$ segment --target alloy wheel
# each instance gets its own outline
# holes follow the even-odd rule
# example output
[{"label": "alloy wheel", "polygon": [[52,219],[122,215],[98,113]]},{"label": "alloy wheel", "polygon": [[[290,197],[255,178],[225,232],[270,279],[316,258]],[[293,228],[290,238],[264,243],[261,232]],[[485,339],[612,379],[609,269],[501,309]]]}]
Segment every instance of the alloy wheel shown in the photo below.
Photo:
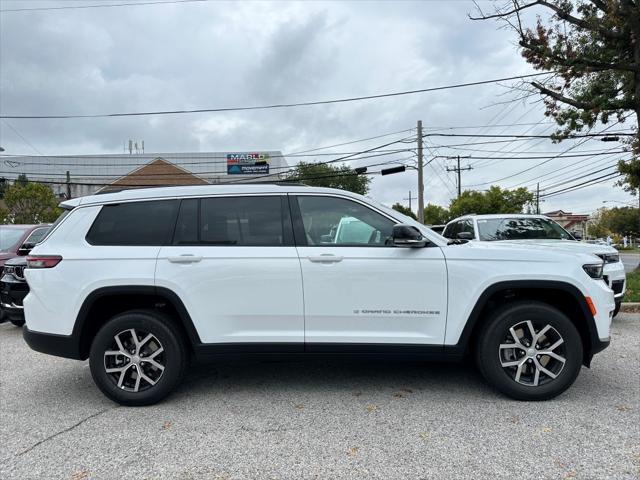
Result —
[{"label": "alloy wheel", "polygon": [[543,323],[536,325],[530,320],[526,320],[513,325],[509,330],[503,341],[499,346],[499,358],[501,366],[514,381],[522,385],[535,387],[547,384],[557,378],[565,366],[566,360],[565,342],[561,335],[553,326]]},{"label": "alloy wheel", "polygon": [[104,352],[104,368],[110,380],[120,388],[126,391],[135,392],[143,391],[155,386],[164,373],[165,367],[164,349],[161,343],[154,334],[132,328],[120,332],[113,337],[113,342],[109,350]]}]

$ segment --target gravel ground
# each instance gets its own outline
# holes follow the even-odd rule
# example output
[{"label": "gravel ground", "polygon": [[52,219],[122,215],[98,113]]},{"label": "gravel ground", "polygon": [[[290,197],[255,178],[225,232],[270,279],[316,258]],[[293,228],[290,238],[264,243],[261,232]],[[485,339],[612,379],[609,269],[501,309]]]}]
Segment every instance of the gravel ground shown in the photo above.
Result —
[{"label": "gravel ground", "polygon": [[304,362],[232,362],[194,369],[179,390],[162,404],[144,408],[122,408],[110,402],[94,387],[86,363],[49,357],[29,350],[15,326],[0,324],[0,479],[64,478],[78,480],[89,478],[183,479],[418,478],[640,479],[640,314],[622,314],[614,322],[611,347],[595,357],[592,370],[584,368],[573,388],[554,401],[533,403],[511,401],[489,390],[471,366],[406,362],[311,360]]}]

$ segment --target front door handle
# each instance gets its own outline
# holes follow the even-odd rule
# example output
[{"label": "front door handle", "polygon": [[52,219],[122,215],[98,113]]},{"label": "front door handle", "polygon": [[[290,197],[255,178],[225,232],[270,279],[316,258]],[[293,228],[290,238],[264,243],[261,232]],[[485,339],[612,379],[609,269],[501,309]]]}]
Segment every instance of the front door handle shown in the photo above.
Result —
[{"label": "front door handle", "polygon": [[343,260],[343,256],[338,256],[331,254],[322,254],[315,256],[307,256],[308,260],[315,263],[337,263]]},{"label": "front door handle", "polygon": [[168,257],[169,262],[174,263],[180,263],[184,264],[189,263],[194,263],[199,262],[203,259],[201,258],[203,257],[190,254],[182,254],[184,255],[176,256],[172,256]]}]

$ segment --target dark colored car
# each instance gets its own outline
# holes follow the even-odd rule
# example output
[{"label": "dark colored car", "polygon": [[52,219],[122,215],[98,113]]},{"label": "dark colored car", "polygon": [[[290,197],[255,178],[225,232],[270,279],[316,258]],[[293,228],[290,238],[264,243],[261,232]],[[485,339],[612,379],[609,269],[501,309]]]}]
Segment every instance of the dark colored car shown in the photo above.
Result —
[{"label": "dark colored car", "polygon": [[[52,225],[0,225],[0,268],[3,272],[0,276],[0,323],[8,320],[17,326],[22,326],[24,322],[24,316],[22,306],[22,300],[27,294],[29,289],[24,277],[24,267],[26,267],[26,256],[36,244],[43,240]],[[3,266],[8,268],[3,270]]]},{"label": "dark colored car", "polygon": [[6,261],[0,279],[0,306],[4,314],[4,318],[20,328],[25,323],[23,307],[23,300],[29,291],[29,288],[24,275],[24,271],[27,265],[26,256],[19,256]]}]

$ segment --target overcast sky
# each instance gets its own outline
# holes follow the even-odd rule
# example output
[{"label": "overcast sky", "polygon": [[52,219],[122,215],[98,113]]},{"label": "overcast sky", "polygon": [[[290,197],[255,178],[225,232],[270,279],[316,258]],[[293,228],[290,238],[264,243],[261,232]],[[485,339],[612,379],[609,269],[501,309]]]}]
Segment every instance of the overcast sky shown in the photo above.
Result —
[{"label": "overcast sky", "polygon": [[[209,2],[28,12],[0,13],[0,109],[4,115],[81,114],[222,107],[312,101],[409,90],[531,73],[514,44],[514,35],[494,22],[473,22],[466,16],[475,7],[467,1],[428,1],[422,2],[362,2],[248,3]],[[515,97],[504,84],[472,87],[335,105],[227,113],[97,119],[0,121],[0,144],[7,154],[73,154],[122,153],[126,139],[144,139],[147,152],[279,150],[287,154],[413,128],[421,118],[427,133],[549,134],[554,131],[539,102],[501,103]],[[466,159],[461,164],[474,168],[463,172],[463,188],[486,188],[490,185],[535,187],[537,180],[548,193],[584,181],[571,179],[614,164],[618,155],[555,159],[521,174],[545,159],[490,160]],[[426,139],[425,201],[446,206],[455,194],[455,175],[444,170],[454,162],[435,156],[464,155],[491,157],[559,153],[576,144],[575,140],[553,145],[548,139],[442,148],[492,139],[432,137]],[[543,211],[562,209],[584,214],[602,206],[604,200],[636,202],[612,181],[550,198],[542,206]],[[415,171],[374,178],[370,195],[385,204],[407,203],[408,191],[417,192]],[[0,0],[0,9],[100,4],[99,0],[66,1]],[[412,135],[408,132],[326,150],[321,153],[359,151]],[[567,152],[617,150],[619,145],[595,139]],[[352,167],[408,158],[410,151],[349,163]],[[402,144],[388,148],[409,148],[414,145]],[[489,125],[485,128],[446,129]],[[13,169],[3,164],[2,173]]]}]

